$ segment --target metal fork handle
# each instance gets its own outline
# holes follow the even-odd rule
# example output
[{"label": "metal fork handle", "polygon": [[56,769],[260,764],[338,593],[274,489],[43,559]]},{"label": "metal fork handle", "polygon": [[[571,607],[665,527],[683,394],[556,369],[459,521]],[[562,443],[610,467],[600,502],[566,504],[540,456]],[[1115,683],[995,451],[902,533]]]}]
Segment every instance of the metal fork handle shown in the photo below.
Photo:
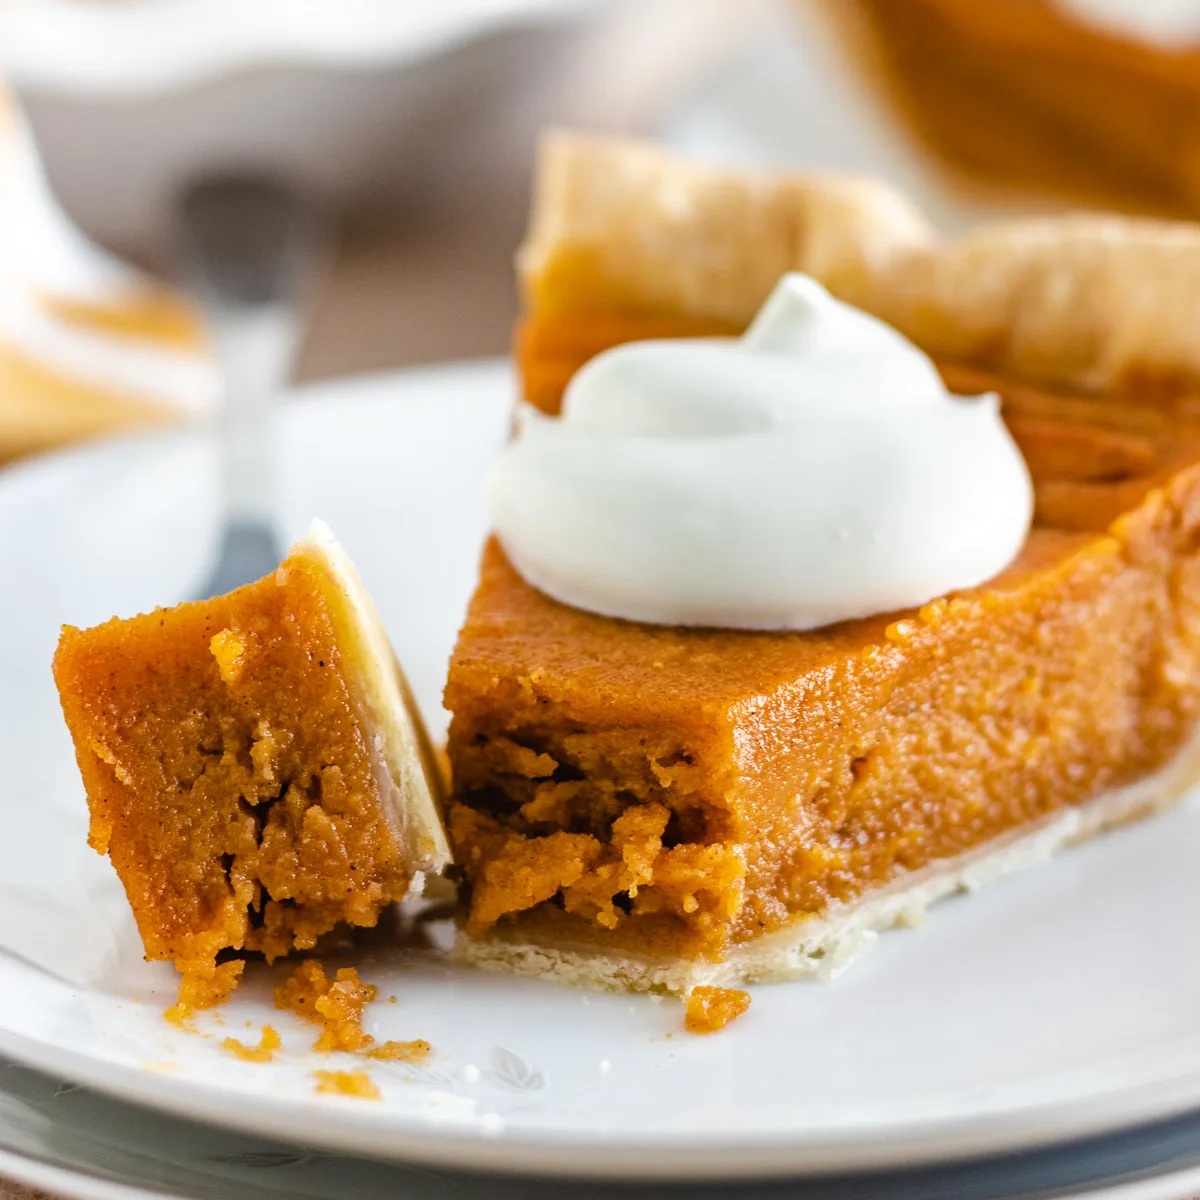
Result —
[{"label": "metal fork handle", "polygon": [[276,396],[289,379],[300,332],[299,301],[312,267],[319,223],[314,209],[293,186],[264,176],[208,176],[184,190],[178,206],[182,247],[191,291],[205,313],[225,387],[225,401],[218,429],[224,532],[221,559],[203,592],[216,595],[260,576],[279,562],[275,515],[276,467],[271,417]]}]

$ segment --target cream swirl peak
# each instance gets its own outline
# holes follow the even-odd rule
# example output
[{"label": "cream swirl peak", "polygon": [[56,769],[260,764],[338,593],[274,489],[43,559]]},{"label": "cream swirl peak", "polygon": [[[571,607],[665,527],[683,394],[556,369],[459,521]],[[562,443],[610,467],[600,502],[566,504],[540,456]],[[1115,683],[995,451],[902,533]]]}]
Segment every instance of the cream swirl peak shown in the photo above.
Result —
[{"label": "cream swirl peak", "polygon": [[785,275],[743,338],[646,341],[621,345],[594,358],[571,379],[559,420],[524,408],[518,434],[503,453],[488,486],[493,525],[512,563],[527,581],[558,600],[605,615],[662,624],[801,630],[921,604],[949,591],[980,584],[1009,565],[1023,544],[1032,517],[1032,487],[1024,461],[1000,418],[997,397],[956,398],[947,392],[931,361],[890,326],[833,298],[810,277]]}]

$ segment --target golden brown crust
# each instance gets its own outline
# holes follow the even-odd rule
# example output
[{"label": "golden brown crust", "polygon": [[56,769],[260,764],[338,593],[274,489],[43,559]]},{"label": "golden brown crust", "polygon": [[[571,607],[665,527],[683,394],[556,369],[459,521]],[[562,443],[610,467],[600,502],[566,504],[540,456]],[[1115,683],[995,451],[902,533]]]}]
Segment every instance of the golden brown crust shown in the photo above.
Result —
[{"label": "golden brown crust", "polygon": [[1119,387],[1129,376],[1155,375],[1186,384],[1200,381],[1200,228],[1192,224],[1082,215],[993,225],[959,240],[939,240],[901,196],[881,184],[836,175],[752,172],[696,165],[649,144],[557,133],[543,143],[530,232],[519,259],[529,308],[536,313],[589,308],[665,312],[744,326],[784,271],[805,270],[847,300],[883,317],[936,357],[995,367],[1028,379],[1091,390]]},{"label": "golden brown crust", "polygon": [[924,244],[932,235],[923,220],[896,192],[874,181],[833,174],[790,175],[723,170],[676,159],[650,143],[591,138],[558,131],[543,139],[536,180],[530,230],[518,260],[529,306],[534,310],[608,307],[681,313],[693,317],[745,325],[784,270],[804,270],[836,286],[849,288],[899,251]]},{"label": "golden brown crust", "polygon": [[1191,223],[1082,215],[998,224],[887,266],[873,281],[864,303],[935,355],[961,361],[982,362],[1024,377],[1092,391],[1118,387],[1132,374],[1147,373],[1190,381],[1200,380],[1200,345],[1194,333],[1200,325],[1200,227]]}]

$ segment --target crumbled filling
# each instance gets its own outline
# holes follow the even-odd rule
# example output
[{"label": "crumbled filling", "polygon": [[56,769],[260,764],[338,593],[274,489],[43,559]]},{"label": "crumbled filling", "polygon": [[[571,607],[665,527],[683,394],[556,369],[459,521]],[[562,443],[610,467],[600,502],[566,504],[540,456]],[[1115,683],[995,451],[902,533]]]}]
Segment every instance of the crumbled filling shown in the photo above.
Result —
[{"label": "crumbled filling", "polygon": [[186,971],[181,978],[177,1002],[164,1013],[165,1019],[174,1024],[182,1026],[193,1017],[196,1011],[216,1007],[224,1003],[239,982],[245,966],[243,960],[231,960],[220,964],[209,962],[195,969]]},{"label": "crumbled filling", "polygon": [[[557,897],[566,911],[613,930],[627,917],[662,912],[699,921],[725,919],[738,902],[745,869],[737,850],[724,844],[684,843],[665,847],[664,838],[672,813],[663,803],[632,804],[612,821],[607,842],[594,834],[559,831],[543,834],[524,833],[530,821],[528,809],[541,803],[537,797],[509,822],[459,802],[450,806],[449,827],[456,860],[471,886],[468,931],[478,936],[507,915],[526,910]],[[537,807],[536,821],[549,820],[552,815]]]},{"label": "crumbled filling", "polygon": [[[729,810],[712,800],[712,780],[672,736],[630,739],[626,731],[602,729],[583,734],[549,724],[511,729],[494,725],[507,706],[493,697],[484,700],[473,694],[474,704],[452,724],[450,746],[456,787],[473,806],[492,810],[488,792],[502,791],[507,813],[515,827],[537,834],[558,830],[589,833],[606,840],[612,822],[633,804],[663,803],[671,810],[671,841],[702,842],[729,840]],[[536,684],[536,673],[514,682],[522,698]],[[548,722],[553,715],[544,711],[541,715]]]},{"label": "crumbled filling", "polygon": [[421,1039],[409,1041],[401,1041],[389,1040],[366,1051],[367,1057],[378,1060],[384,1061],[414,1063],[428,1057],[432,1049],[430,1043]]},{"label": "crumbled filling", "polygon": [[431,1045],[423,1040],[378,1042],[361,1027],[365,1008],[379,996],[376,986],[363,983],[354,968],[342,968],[332,980],[318,960],[304,960],[275,992],[276,1008],[295,1013],[323,1027],[313,1049],[319,1052],[344,1052],[361,1054],[377,1060],[399,1062],[416,1062],[431,1054]]},{"label": "crumbled filling", "polygon": [[317,1082],[316,1091],[321,1094],[341,1095],[370,1100],[381,1100],[382,1094],[367,1072],[354,1072],[318,1070],[312,1073]]},{"label": "crumbled filling", "polygon": [[295,1013],[323,1027],[313,1049],[320,1052],[339,1051],[356,1052],[370,1047],[374,1040],[361,1028],[364,1008],[378,996],[378,988],[362,982],[354,968],[342,968],[332,980],[318,960],[304,960],[275,992],[276,1008]]},{"label": "crumbled filling", "polygon": [[751,996],[743,990],[708,986],[699,986],[692,989],[686,1000],[685,1027],[690,1033],[705,1034],[717,1032],[747,1011],[751,1003]]},{"label": "crumbled filling", "polygon": [[280,1050],[282,1043],[278,1033],[270,1024],[262,1027],[260,1040],[257,1046],[248,1045],[233,1037],[226,1038],[222,1043],[222,1050],[242,1060],[260,1063],[273,1061],[275,1051]]}]

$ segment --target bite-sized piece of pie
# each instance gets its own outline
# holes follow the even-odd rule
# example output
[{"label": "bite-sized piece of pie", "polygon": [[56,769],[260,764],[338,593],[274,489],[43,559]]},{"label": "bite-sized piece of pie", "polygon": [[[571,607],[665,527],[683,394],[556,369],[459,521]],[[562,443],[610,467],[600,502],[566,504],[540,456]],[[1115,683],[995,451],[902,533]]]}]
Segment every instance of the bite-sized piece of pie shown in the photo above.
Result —
[{"label": "bite-sized piece of pie", "polygon": [[621,341],[744,329],[783,272],[805,270],[843,299],[883,318],[933,357],[954,392],[994,391],[1030,469],[1036,498],[1035,524],[1019,557],[995,579],[921,606],[800,633],[673,627],[613,619],[556,602],[525,581],[493,539],[452,662],[446,693],[454,790],[449,820],[454,855],[468,883],[468,916],[456,952],[480,965],[612,986],[686,991],[692,985],[826,972],[881,929],[942,895],[1040,859],[1061,846],[1167,805],[1200,775],[1200,351],[1200,228],[1076,218],[993,227],[959,242],[940,242],[899,199],[877,185],[842,179],[739,173],[684,163],[651,146],[556,135],[545,144],[529,237],[520,259],[527,308],[517,353],[527,401],[554,414],[566,383],[590,356]]},{"label": "bite-sized piece of pie", "polygon": [[342,926],[373,926],[385,906],[406,896],[420,872],[439,871],[450,859],[440,817],[440,772],[408,689],[373,607],[348,558],[319,521],[271,575],[228,594],[82,630],[65,627],[54,662],[55,677],[88,796],[91,846],[111,857],[133,909],[148,959],[172,959],[185,976],[184,1001],[196,1007],[220,998],[242,967],[227,952],[259,951],[269,959],[314,947],[323,936]]},{"label": "bite-sized piece of pie", "polygon": [[[878,81],[908,126],[956,173],[995,189],[1033,188],[1128,211],[1190,216],[1200,214],[1200,23],[1191,0],[817,0],[872,83]],[[812,8],[815,0],[795,0],[797,5]]]}]

